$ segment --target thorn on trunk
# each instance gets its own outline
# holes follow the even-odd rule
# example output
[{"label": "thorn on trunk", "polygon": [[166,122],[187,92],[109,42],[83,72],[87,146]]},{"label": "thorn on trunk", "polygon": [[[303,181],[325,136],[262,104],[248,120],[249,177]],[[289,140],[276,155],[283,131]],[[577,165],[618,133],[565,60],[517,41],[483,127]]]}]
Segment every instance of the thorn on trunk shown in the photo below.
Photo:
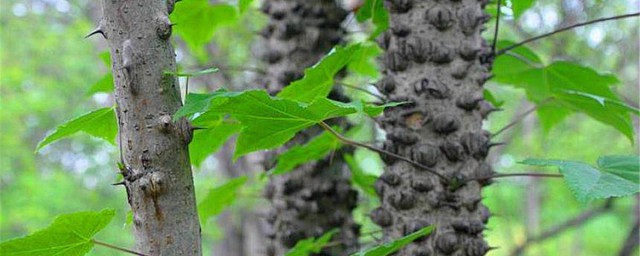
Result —
[{"label": "thorn on trunk", "polygon": [[126,182],[123,181],[119,182],[111,184],[112,185],[114,186],[123,185],[124,187],[125,183]]},{"label": "thorn on trunk", "polygon": [[107,39],[107,35],[102,30],[102,26],[99,26],[88,34],[83,38],[88,38],[96,34],[101,34],[104,39]]},{"label": "thorn on trunk", "polygon": [[491,148],[495,146],[500,146],[508,144],[505,142],[495,142],[497,143],[492,143],[488,144],[488,147]]}]

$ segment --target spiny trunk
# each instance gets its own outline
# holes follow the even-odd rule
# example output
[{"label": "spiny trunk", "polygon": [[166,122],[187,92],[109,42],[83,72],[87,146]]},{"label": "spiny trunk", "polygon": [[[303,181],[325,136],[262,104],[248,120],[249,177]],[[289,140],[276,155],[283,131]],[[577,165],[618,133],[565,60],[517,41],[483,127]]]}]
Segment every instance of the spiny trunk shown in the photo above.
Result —
[{"label": "spiny trunk", "polygon": [[[299,241],[303,239],[320,235],[334,228],[339,228],[340,232],[334,236],[334,240],[339,240],[342,244],[323,249],[323,255],[345,255],[355,250],[357,243],[358,226],[354,221],[351,214],[356,205],[357,193],[351,188],[343,160],[338,152],[333,157],[300,166],[289,174],[273,177],[268,185],[266,195],[272,202],[272,208],[269,213],[267,219],[271,229],[269,234],[270,242],[266,250],[266,255],[283,255]],[[270,93],[274,94],[293,81],[302,77],[304,69],[314,64],[335,45],[340,42],[344,32],[340,26],[347,14],[332,0],[288,0],[269,0],[264,3],[263,10],[270,18],[269,23],[263,31],[262,58],[267,63],[266,74],[262,82]],[[289,145],[296,143],[304,143],[319,133],[320,129],[313,129],[300,133]],[[331,97],[338,100],[345,98],[338,93],[332,93]]]},{"label": "spiny trunk", "polygon": [[[435,1],[387,0],[386,4],[390,11],[390,29],[381,38],[380,45],[387,50],[383,58],[384,77],[379,83],[379,90],[394,101],[409,101],[413,103],[387,110],[380,122],[387,135],[384,150],[407,156],[443,175],[451,181],[491,175],[493,169],[484,161],[490,146],[489,134],[482,130],[482,121],[487,112],[487,103],[483,101],[483,84],[488,79],[491,63],[490,50],[481,36],[481,30],[488,17],[482,10],[487,1],[467,0]],[[388,166],[376,184],[376,189],[382,205],[371,213],[373,221],[382,226],[385,239],[394,239],[411,233],[427,225],[435,225],[436,231],[427,237],[419,240],[402,249],[398,255],[484,255],[489,248],[483,237],[482,231],[489,217],[488,209],[481,203],[481,189],[487,182],[471,181],[457,188],[428,172],[403,161],[388,157],[383,157]]]},{"label": "spiny trunk", "polygon": [[111,50],[112,68],[114,72],[115,96],[120,134],[120,143],[124,168],[122,172],[133,216],[134,229],[137,250],[147,255],[201,255],[200,229],[196,206],[188,148],[192,132],[186,120],[172,122],[172,116],[182,105],[176,77],[165,72],[175,72],[176,67],[174,50],[169,40],[171,33],[171,26],[168,15],[173,8],[173,1],[156,1],[148,0],[126,1],[116,1],[102,0],[104,16],[99,28],[104,34]]}]

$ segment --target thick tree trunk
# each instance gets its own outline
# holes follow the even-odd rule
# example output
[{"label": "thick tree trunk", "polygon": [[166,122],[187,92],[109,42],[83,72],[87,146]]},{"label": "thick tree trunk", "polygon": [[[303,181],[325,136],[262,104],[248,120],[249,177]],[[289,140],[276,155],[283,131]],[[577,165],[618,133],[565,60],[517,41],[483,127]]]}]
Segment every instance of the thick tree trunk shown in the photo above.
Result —
[{"label": "thick tree trunk", "polygon": [[435,225],[436,231],[424,239],[419,240],[401,250],[398,255],[484,255],[489,248],[483,237],[482,232],[489,217],[488,209],[481,203],[481,188],[485,182],[471,181],[457,187],[454,181],[490,175],[492,171],[485,159],[490,146],[488,133],[481,129],[485,113],[482,86],[489,77],[491,63],[490,50],[481,36],[481,27],[488,18],[482,11],[487,1],[467,0],[444,1],[438,0],[413,1],[409,0],[386,0],[390,13],[390,29],[381,38],[381,45],[386,51],[383,61],[385,77],[379,82],[379,89],[393,101],[409,101],[413,103],[386,111],[380,123],[388,135],[384,147],[388,151],[408,156],[434,171],[447,177],[448,183],[437,176],[403,161],[388,157],[383,157],[388,166],[375,186],[383,204],[372,212],[372,219],[382,227],[386,239],[397,238],[411,233],[427,225]]},{"label": "thick tree trunk", "polygon": [[188,148],[192,132],[186,120],[172,122],[172,116],[181,106],[181,100],[175,76],[164,72],[175,72],[176,67],[174,50],[169,40],[171,33],[171,26],[168,15],[173,8],[173,1],[154,1],[150,0],[120,1],[103,0],[104,15],[99,28],[104,33],[111,51],[121,148],[124,168],[122,172],[130,206],[133,212],[133,219],[137,250],[147,255],[201,255],[200,229],[196,206]]},{"label": "thick tree trunk", "polygon": [[[270,241],[266,249],[267,255],[283,255],[299,241],[303,239],[320,235],[334,228],[339,228],[340,232],[334,236],[334,241],[340,240],[340,245],[325,248],[322,255],[346,255],[356,249],[359,227],[354,221],[351,213],[356,204],[357,194],[350,186],[345,164],[340,154],[336,153],[332,157],[313,163],[303,165],[288,174],[273,177],[268,185],[266,195],[271,201],[273,206],[268,215],[267,220],[271,229],[268,233]],[[267,64],[266,73],[263,83],[269,92],[273,94],[291,82],[302,77],[304,69],[314,64],[340,41],[344,32],[340,25],[347,13],[332,0],[266,0],[262,9],[271,19],[262,34],[263,40],[261,57]],[[300,134],[289,144],[304,143],[319,133],[320,129],[311,129]],[[339,100],[344,97],[334,92],[330,97]]]}]

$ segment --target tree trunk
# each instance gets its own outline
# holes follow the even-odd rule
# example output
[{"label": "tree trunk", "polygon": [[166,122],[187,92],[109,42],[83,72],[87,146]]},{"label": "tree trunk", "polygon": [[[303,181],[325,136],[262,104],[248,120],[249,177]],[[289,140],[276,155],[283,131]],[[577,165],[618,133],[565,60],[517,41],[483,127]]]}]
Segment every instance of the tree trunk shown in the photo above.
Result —
[{"label": "tree trunk", "polygon": [[488,80],[492,59],[491,51],[481,36],[482,26],[490,17],[482,12],[487,1],[469,0],[442,1],[438,0],[413,1],[409,0],[386,0],[390,13],[390,28],[380,39],[380,44],[386,52],[383,58],[383,78],[379,83],[379,90],[394,101],[408,101],[412,103],[387,110],[380,122],[387,135],[384,150],[410,157],[433,171],[445,176],[446,180],[406,162],[385,156],[386,169],[376,184],[376,189],[381,200],[381,207],[373,210],[371,214],[373,221],[383,227],[384,239],[394,239],[411,233],[427,225],[435,225],[436,229],[434,233],[403,248],[397,255],[483,255],[490,249],[483,239],[482,232],[490,214],[488,210],[481,202],[481,189],[487,182],[471,181],[456,187],[456,181],[491,175],[493,171],[485,161],[490,145],[488,132],[482,130],[482,121],[487,113],[487,102],[483,101],[483,84]]},{"label": "tree trunk", "polygon": [[[269,212],[267,219],[271,229],[268,233],[270,241],[266,249],[266,255],[283,255],[299,241],[303,239],[320,235],[334,228],[339,228],[340,232],[334,236],[334,241],[340,241],[339,245],[325,248],[322,255],[346,255],[356,249],[359,227],[354,221],[351,213],[356,204],[357,194],[350,186],[345,164],[340,153],[334,153],[331,157],[317,162],[305,164],[287,174],[273,177],[266,189],[266,196],[271,200],[273,208]],[[344,32],[340,25],[347,13],[332,0],[266,0],[262,10],[270,17],[269,22],[262,34],[264,38],[260,55],[267,65],[266,70],[267,74],[262,82],[270,93],[274,94],[293,81],[302,77],[304,69],[319,61],[331,48],[341,41]],[[314,136],[319,134],[321,130],[312,128],[299,134],[289,145],[305,143]],[[344,97],[334,91],[330,97],[341,101]]]},{"label": "tree trunk", "polygon": [[188,145],[191,139],[192,131],[185,118],[173,123],[172,116],[182,105],[176,77],[165,72],[176,72],[175,53],[169,39],[171,35],[171,26],[168,15],[173,8],[173,1],[156,1],[148,0],[126,1],[115,1],[103,0],[103,17],[99,27],[107,39],[111,52],[120,137],[124,182],[132,211],[137,250],[147,255],[201,255],[200,229],[196,206],[191,168],[189,160]]}]

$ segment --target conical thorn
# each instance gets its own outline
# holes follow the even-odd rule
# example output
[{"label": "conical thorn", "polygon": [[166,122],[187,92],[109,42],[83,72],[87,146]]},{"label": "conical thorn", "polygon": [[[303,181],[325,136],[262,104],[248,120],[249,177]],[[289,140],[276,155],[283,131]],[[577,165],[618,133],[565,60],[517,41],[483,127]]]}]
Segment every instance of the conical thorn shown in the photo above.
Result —
[{"label": "conical thorn", "polygon": [[126,182],[123,181],[119,182],[111,184],[112,185],[114,186],[123,185],[124,187],[125,183]]},{"label": "conical thorn", "polygon": [[84,37],[85,39],[90,37],[96,34],[100,34],[105,38],[103,39],[107,39],[107,37],[106,35],[100,26],[98,27],[94,30],[92,31]]}]

